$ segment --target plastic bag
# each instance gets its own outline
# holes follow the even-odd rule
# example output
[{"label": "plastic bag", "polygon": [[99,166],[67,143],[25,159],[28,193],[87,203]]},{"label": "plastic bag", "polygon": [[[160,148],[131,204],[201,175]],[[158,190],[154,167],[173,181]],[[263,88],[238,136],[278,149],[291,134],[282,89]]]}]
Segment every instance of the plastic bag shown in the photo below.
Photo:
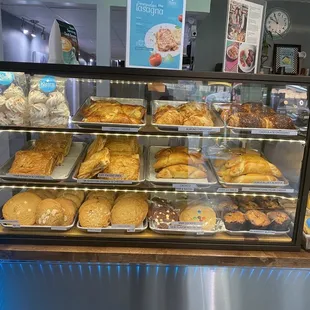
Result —
[{"label": "plastic bag", "polygon": [[65,96],[65,87],[66,79],[50,76],[36,76],[31,78],[30,85],[30,91],[28,96],[29,108],[29,118],[31,126],[46,127],[65,127],[68,125],[70,114],[68,103]]},{"label": "plastic bag", "polygon": [[25,95],[27,92],[27,81],[26,77],[24,73],[0,72],[0,125],[4,126],[15,125],[21,126],[28,124],[28,105],[27,98]]}]

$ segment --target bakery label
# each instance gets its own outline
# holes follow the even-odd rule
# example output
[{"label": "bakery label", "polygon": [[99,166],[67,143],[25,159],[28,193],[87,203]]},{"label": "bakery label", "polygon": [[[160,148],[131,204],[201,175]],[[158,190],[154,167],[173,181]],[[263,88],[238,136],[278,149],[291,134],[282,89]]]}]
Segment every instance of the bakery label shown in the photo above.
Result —
[{"label": "bakery label", "polygon": [[138,132],[139,130],[139,128],[137,127],[107,127],[103,126],[102,129],[104,131],[108,131],[115,132],[113,131],[120,132]]},{"label": "bakery label", "polygon": [[39,90],[44,91],[42,92],[47,93],[54,92],[56,89],[57,84],[56,81],[55,77],[51,76],[44,76],[39,82]]},{"label": "bakery label", "polygon": [[218,128],[207,128],[191,126],[180,126],[179,128],[178,126],[178,131],[182,132],[200,132],[207,135],[208,134],[214,132],[218,132],[221,130]]},{"label": "bakery label", "polygon": [[161,69],[182,69],[183,45],[184,37],[186,0],[127,0],[127,24],[126,47],[126,67]]},{"label": "bakery label", "polygon": [[219,193],[235,193],[239,191],[239,189],[237,188],[218,188],[217,191]]},{"label": "bakery label", "polygon": [[284,193],[294,193],[294,189],[290,188],[273,188],[249,187],[242,187],[242,191],[245,192],[267,192]]},{"label": "bakery label", "polygon": [[296,136],[298,135],[298,131],[296,130],[292,130],[274,129],[270,130],[266,129],[254,129],[250,131],[253,134],[257,134],[274,135],[292,136]]},{"label": "bakery label", "polygon": [[2,225],[9,226],[16,228],[20,228],[21,226],[17,220],[0,220],[0,222]]},{"label": "bakery label", "polygon": [[124,176],[121,174],[114,174],[104,173],[100,173],[96,176],[99,178],[121,178]]},{"label": "bakery label", "polygon": [[195,184],[173,184],[172,187],[176,189],[174,190],[183,191],[194,191],[197,187],[197,185]]},{"label": "bakery label", "polygon": [[134,225],[118,224],[112,224],[111,227],[113,229],[117,229],[117,230],[119,229],[124,230],[128,232],[135,232],[135,227]]},{"label": "bakery label", "polygon": [[25,175],[11,174],[9,173],[5,175],[5,177],[10,178],[26,179],[30,179],[45,180],[54,180],[51,176],[37,175]]},{"label": "bakery label", "polygon": [[174,230],[186,230],[195,231],[199,231],[203,232],[202,225],[204,223],[200,222],[183,222],[179,221],[181,222],[173,222],[169,224],[169,229]]},{"label": "bakery label", "polygon": [[111,180],[93,179],[77,179],[77,183],[85,183],[94,184],[98,183],[107,184],[130,184],[134,183],[132,181],[122,180]]}]

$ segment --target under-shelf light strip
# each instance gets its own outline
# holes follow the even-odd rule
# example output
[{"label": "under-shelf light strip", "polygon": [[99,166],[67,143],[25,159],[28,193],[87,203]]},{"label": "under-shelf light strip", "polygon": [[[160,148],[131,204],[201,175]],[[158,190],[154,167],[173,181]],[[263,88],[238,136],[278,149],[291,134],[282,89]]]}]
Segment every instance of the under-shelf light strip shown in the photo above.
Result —
[{"label": "under-shelf light strip", "polygon": [[44,133],[59,134],[59,133],[63,134],[82,135],[89,134],[93,135],[116,136],[125,136],[129,137],[132,136],[136,137],[159,138],[180,138],[203,139],[208,139],[215,140],[213,139],[230,140],[253,141],[260,141],[279,142],[283,142],[296,143],[305,144],[305,140],[294,140],[267,138],[258,138],[248,137],[244,138],[240,137],[210,136],[200,136],[190,135],[186,136],[182,135],[160,135],[138,134],[116,133],[109,133],[105,132],[99,133],[77,132],[63,131],[57,131],[35,130],[27,130],[9,129],[7,130],[0,130],[0,133],[6,132],[29,133]]},{"label": "under-shelf light strip", "polygon": [[287,197],[278,195],[270,194],[264,194],[242,193],[229,193],[207,192],[183,191],[177,191],[145,190],[136,190],[138,189],[132,190],[124,189],[90,188],[85,187],[83,188],[73,187],[75,188],[62,187],[53,186],[55,187],[38,186],[13,185],[1,185],[0,188],[3,189],[42,189],[47,190],[45,189],[56,190],[73,190],[77,191],[79,190],[88,191],[123,192],[147,193],[152,193],[159,194],[157,193],[172,194],[190,194],[199,195],[230,196],[239,196],[250,197],[248,196],[257,197],[269,197],[280,198],[295,201],[299,198]]},{"label": "under-shelf light strip", "polygon": [[71,78],[73,79],[76,81],[77,81],[85,83],[85,82],[90,83],[99,83],[108,82],[111,84],[124,84],[131,85],[129,84],[138,85],[151,85],[154,83],[150,82],[133,81],[115,80],[111,80],[93,79],[75,78]]}]

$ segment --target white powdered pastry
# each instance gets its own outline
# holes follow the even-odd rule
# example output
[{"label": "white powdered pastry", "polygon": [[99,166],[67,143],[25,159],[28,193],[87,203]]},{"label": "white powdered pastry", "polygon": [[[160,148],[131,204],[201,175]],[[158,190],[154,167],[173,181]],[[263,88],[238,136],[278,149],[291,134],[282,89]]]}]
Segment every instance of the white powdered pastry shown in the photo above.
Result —
[{"label": "white powdered pastry", "polygon": [[6,99],[5,105],[7,109],[8,110],[12,112],[17,113],[23,114],[26,112],[27,108],[27,103],[24,97],[12,97],[7,100]]},{"label": "white powdered pastry", "polygon": [[35,119],[31,119],[30,121],[32,126],[36,126],[39,127],[43,126],[44,127],[49,126],[50,122],[50,120],[49,116],[46,116],[46,117]]},{"label": "white powdered pastry", "polygon": [[38,104],[30,105],[29,111],[30,115],[30,121],[31,123],[39,119],[46,118],[49,114],[49,113],[48,109],[44,103],[36,103]]},{"label": "white powdered pastry", "polygon": [[14,97],[23,97],[24,95],[24,93],[21,87],[17,86],[16,86],[13,84],[11,84],[3,93],[3,94],[7,100],[8,99]]},{"label": "white powdered pastry", "polygon": [[50,120],[49,125],[52,126],[67,126],[68,124],[68,117],[52,117]]},{"label": "white powdered pastry", "polygon": [[45,103],[47,99],[47,97],[43,92],[35,90],[31,90],[28,97],[28,101],[30,105],[38,103]]},{"label": "white powdered pastry", "polygon": [[0,96],[0,112],[5,112],[6,110],[6,105],[5,107],[6,99],[4,96]]},{"label": "white powdered pastry", "polygon": [[11,123],[12,122],[8,119],[7,119],[5,114],[6,113],[0,112],[0,124],[1,126],[6,125],[10,125]]},{"label": "white powdered pastry", "polygon": [[48,108],[53,109],[59,105],[59,104],[67,102],[66,101],[65,96],[61,93],[57,91],[50,93],[48,98],[46,102],[46,106],[47,104]]},{"label": "white powdered pastry", "polygon": [[58,106],[53,107],[55,108],[50,109],[51,117],[67,117],[67,119],[70,115],[70,112],[68,106],[63,102],[59,104],[58,105]]},{"label": "white powdered pastry", "polygon": [[11,122],[11,124],[16,125],[24,125],[26,123],[24,119],[24,115],[22,115],[22,114],[10,111],[9,111],[5,113],[7,120],[8,118]]}]

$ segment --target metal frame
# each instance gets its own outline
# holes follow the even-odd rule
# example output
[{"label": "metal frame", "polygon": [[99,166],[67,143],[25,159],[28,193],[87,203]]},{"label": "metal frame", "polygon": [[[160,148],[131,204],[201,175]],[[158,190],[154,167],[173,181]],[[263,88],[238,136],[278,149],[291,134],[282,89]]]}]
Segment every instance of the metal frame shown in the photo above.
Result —
[{"label": "metal frame", "polygon": [[[138,236],[134,239],[115,238],[111,239],[104,237],[94,238],[84,237],[74,237],[27,235],[22,235],[2,234],[0,237],[0,243],[9,244],[17,243],[30,244],[89,245],[101,246],[103,245],[159,247],[182,248],[240,249],[267,250],[281,250],[298,251],[301,247],[303,224],[306,211],[305,207],[310,186],[310,178],[307,178],[307,173],[310,172],[310,137],[308,133],[306,137],[306,141],[300,177],[300,184],[295,222],[296,230],[295,228],[292,238],[292,242],[288,243],[275,242],[275,243],[264,242],[250,244],[227,241],[208,240],[207,243],[202,240],[196,239],[195,242],[191,242],[176,238],[171,238],[164,240],[147,239]],[[274,84],[280,85],[285,84],[301,84],[310,87],[310,77],[293,76],[289,75],[284,76],[278,75],[264,75],[206,72],[173,71],[126,68],[98,67],[51,64],[18,63],[12,62],[0,62],[0,71],[23,72],[33,75],[37,74],[61,76],[69,78],[96,79],[144,81],[150,82],[159,81],[195,80],[206,81],[216,81],[230,80],[236,82]],[[76,133],[96,133],[96,130],[62,129],[51,129],[50,131],[62,131]],[[1,126],[0,130],[5,131],[30,131],[34,129],[30,127],[7,127]],[[17,185],[17,187],[25,184],[9,182],[2,182],[0,185],[6,186]],[[63,187],[78,187],[74,184],[68,186],[67,184]],[[46,129],[37,128],[36,131],[46,131]],[[150,135],[149,131],[145,134]]]}]

